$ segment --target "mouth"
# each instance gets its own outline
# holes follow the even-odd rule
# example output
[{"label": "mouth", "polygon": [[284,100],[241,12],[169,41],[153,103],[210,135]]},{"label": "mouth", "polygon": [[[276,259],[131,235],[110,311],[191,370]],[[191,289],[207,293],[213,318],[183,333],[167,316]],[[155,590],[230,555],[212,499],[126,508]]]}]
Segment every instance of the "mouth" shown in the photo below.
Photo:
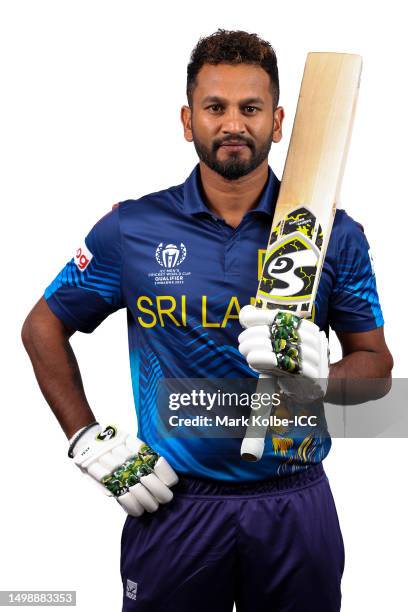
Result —
[{"label": "mouth", "polygon": [[229,151],[241,151],[249,147],[248,146],[248,145],[244,143],[240,142],[228,142],[221,144],[219,148]]}]

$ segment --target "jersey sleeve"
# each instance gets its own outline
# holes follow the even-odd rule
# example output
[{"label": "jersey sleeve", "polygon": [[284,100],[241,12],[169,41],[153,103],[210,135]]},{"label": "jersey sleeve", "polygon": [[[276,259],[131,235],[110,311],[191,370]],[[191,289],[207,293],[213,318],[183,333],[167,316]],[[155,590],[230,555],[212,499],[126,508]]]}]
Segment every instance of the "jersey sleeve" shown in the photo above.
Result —
[{"label": "jersey sleeve", "polygon": [[48,305],[55,315],[71,328],[86,333],[91,333],[106,317],[124,306],[121,287],[122,252],[119,222],[119,206],[105,216],[96,224],[85,238],[82,244],[77,247],[71,259],[46,289],[44,295]]},{"label": "jersey sleeve", "polygon": [[335,331],[346,332],[365,332],[382,326],[384,321],[378,295],[375,274],[369,245],[362,226],[344,213],[345,218],[342,224],[342,230],[337,237],[336,270],[336,276],[330,301],[329,318],[329,324]]}]

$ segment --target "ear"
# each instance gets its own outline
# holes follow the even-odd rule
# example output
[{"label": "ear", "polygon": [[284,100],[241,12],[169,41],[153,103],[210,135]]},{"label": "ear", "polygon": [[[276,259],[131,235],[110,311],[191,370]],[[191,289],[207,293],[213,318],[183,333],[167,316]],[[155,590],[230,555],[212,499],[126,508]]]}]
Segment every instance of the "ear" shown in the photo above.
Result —
[{"label": "ear", "polygon": [[282,126],[283,120],[285,115],[283,107],[280,106],[275,109],[273,119],[273,134],[272,139],[274,143],[278,143],[282,137]]},{"label": "ear", "polygon": [[180,117],[183,125],[184,135],[185,140],[189,142],[193,142],[192,125],[191,127],[192,112],[190,106],[183,105],[181,109]]}]

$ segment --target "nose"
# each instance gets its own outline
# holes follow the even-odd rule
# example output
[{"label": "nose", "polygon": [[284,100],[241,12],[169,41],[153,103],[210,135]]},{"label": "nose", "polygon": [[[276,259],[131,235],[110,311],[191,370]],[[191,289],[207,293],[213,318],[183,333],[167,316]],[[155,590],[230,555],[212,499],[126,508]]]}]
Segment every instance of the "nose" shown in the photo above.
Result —
[{"label": "nose", "polygon": [[245,127],[242,115],[239,109],[233,107],[229,107],[225,112],[223,116],[222,132],[225,134],[243,134],[245,131]]}]

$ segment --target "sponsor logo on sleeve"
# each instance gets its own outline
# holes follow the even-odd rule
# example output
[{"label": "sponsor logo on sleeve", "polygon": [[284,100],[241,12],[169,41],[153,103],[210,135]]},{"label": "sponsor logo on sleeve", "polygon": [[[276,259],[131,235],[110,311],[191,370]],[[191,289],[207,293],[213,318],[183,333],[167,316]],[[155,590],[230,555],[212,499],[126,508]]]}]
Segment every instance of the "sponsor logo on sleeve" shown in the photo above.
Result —
[{"label": "sponsor logo on sleeve", "polygon": [[87,268],[93,257],[93,254],[89,250],[84,241],[83,244],[78,248],[76,250],[73,257],[76,265],[81,272],[82,272]]}]

